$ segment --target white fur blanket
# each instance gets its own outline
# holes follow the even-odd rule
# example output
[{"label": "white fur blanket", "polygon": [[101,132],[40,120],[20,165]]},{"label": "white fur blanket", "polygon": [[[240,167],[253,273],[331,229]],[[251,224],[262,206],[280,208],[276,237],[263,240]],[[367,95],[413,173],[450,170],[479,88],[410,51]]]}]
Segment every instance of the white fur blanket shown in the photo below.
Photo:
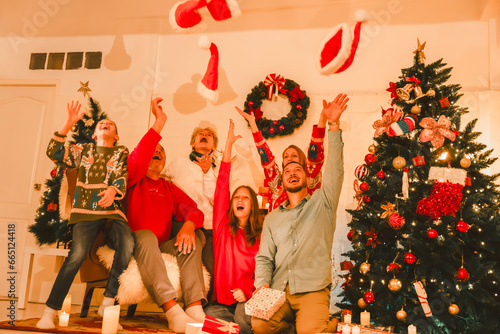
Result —
[{"label": "white fur blanket", "polygon": [[[148,303],[154,303],[143,283],[137,265],[136,260],[132,257],[128,267],[119,278],[120,285],[118,291],[117,299],[120,304],[135,304],[143,302]],[[179,277],[179,269],[176,258],[172,255],[162,253],[167,271],[168,277],[181,300],[182,294]],[[97,250],[97,254],[102,264],[108,269],[110,269],[113,261],[115,251],[106,246],[102,246]],[[210,286],[210,275],[204,266],[203,268],[205,289],[207,292]]]}]

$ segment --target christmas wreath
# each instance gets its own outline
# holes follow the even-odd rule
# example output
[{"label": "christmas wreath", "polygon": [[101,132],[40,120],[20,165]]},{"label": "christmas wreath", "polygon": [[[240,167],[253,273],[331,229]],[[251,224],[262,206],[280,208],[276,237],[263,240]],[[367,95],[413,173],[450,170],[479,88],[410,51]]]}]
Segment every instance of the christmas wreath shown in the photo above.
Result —
[{"label": "christmas wreath", "polygon": [[[273,138],[277,136],[284,136],[292,134],[296,128],[300,127],[306,119],[307,115],[307,110],[310,104],[310,99],[297,83],[292,80],[286,79],[283,76],[275,74],[269,74],[264,81],[259,82],[247,96],[244,106],[244,112],[248,113],[253,112],[255,116],[256,123],[264,138]],[[285,116],[278,120],[269,119],[263,116],[261,108],[263,100],[267,99],[271,100],[273,96],[281,95],[286,96],[291,107],[290,112]]]}]

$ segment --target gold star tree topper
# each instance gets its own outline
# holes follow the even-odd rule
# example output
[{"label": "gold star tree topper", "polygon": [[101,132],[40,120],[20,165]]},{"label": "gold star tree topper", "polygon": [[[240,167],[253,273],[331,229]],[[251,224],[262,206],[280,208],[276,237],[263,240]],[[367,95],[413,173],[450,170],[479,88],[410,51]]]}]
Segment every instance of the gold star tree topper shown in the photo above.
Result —
[{"label": "gold star tree topper", "polygon": [[422,45],[420,42],[418,38],[417,39],[417,49],[412,53],[417,54],[418,52],[418,58],[421,63],[423,63],[426,58],[424,53],[423,51],[425,47],[426,43],[425,41]]},{"label": "gold star tree topper", "polygon": [[84,83],[80,81],[80,83],[81,87],[78,90],[78,92],[82,92],[84,96],[84,98],[88,95],[90,98],[91,96],[88,92],[92,91],[91,90],[88,86],[89,85],[89,81],[88,81],[85,83]]}]

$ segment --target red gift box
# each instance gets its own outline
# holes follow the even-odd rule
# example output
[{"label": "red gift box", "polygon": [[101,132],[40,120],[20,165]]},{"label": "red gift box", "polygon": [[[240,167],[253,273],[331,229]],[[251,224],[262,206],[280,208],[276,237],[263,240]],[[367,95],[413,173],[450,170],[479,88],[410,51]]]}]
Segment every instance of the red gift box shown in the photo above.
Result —
[{"label": "red gift box", "polygon": [[340,267],[342,271],[347,270],[349,270],[353,268],[354,266],[354,264],[350,261],[345,260],[340,263]]},{"label": "red gift box", "polygon": [[442,108],[447,107],[450,105],[448,98],[441,98],[439,101]]},{"label": "red gift box", "polygon": [[425,158],[422,156],[417,156],[412,159],[413,160],[413,164],[416,166],[423,165],[425,165]]},{"label": "red gift box", "polygon": [[235,323],[229,322],[206,315],[203,323],[202,332],[205,333],[222,334],[239,333],[240,329],[239,325]]}]

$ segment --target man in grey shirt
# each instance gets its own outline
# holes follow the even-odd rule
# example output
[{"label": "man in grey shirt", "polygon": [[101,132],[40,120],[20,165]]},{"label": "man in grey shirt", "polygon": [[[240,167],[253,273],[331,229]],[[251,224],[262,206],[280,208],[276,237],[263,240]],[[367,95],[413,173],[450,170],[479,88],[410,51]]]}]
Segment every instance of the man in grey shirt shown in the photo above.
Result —
[{"label": "man in grey shirt", "polygon": [[329,320],[331,274],[330,259],[336,220],[336,214],[343,178],[343,144],[338,120],[347,107],[348,97],[344,94],[339,94],[333,101],[328,103],[323,99],[323,112],[329,121],[327,162],[325,167],[323,186],[312,195],[307,193],[307,170],[305,165],[292,161],[284,167],[282,178],[284,187],[289,199],[267,216],[264,222],[259,251],[256,257],[255,286],[258,290],[264,286],[286,292],[286,302],[269,321],[252,317],[252,326],[254,333],[289,333],[294,322],[298,334],[306,333],[335,332],[338,320]]}]

